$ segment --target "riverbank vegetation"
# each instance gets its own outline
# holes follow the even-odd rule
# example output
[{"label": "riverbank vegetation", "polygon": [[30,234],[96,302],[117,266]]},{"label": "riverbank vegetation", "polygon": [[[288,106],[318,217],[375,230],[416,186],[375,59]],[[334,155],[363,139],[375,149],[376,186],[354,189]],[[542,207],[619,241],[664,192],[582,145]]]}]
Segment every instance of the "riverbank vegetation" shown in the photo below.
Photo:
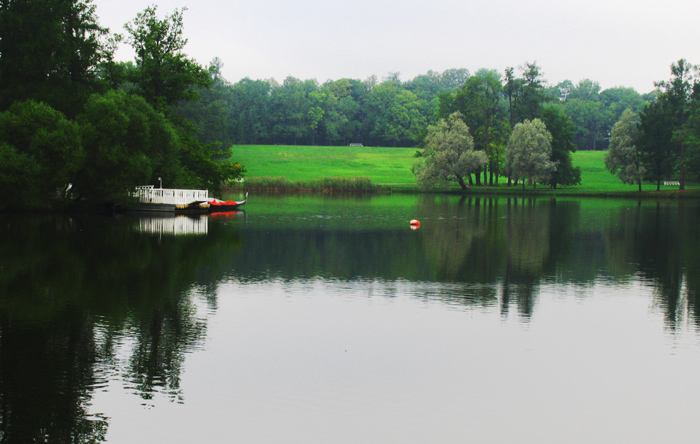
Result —
[{"label": "riverbank vegetation", "polygon": [[[266,177],[257,177],[246,180],[244,187],[247,190],[262,191],[270,193],[305,192],[338,193],[375,193],[383,190],[380,186],[369,179],[365,177],[351,177],[347,178],[339,177],[325,177],[317,179],[307,180],[290,180],[284,177]],[[231,183],[227,189],[234,189],[239,187],[237,183]]]},{"label": "riverbank vegetation", "polygon": [[[199,90],[212,84],[211,73],[186,56],[183,49],[187,41],[183,36],[183,9],[159,19],[155,6],[147,8],[126,25],[126,37],[112,35],[98,24],[96,10],[91,0],[49,1],[3,2],[0,6],[0,195],[0,209],[52,208],[69,206],[78,202],[115,202],[128,199],[135,186],[158,183],[160,178],[170,188],[207,188],[216,194],[224,181],[239,177],[243,169],[215,144],[203,143],[195,136],[195,126],[172,111],[182,101],[199,100]],[[123,41],[131,45],[136,54],[135,63],[118,63],[113,60],[116,45]]]}]

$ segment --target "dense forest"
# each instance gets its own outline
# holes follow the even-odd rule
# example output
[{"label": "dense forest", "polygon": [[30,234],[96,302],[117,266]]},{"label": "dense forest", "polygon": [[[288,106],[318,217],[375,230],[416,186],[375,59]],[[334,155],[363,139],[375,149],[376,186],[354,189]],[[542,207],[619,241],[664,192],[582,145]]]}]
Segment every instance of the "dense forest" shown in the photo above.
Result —
[{"label": "dense forest", "polygon": [[[3,197],[0,208],[46,208],[86,202],[115,202],[127,200],[136,185],[157,183],[160,176],[166,187],[207,188],[216,194],[224,181],[238,177],[243,169],[217,150],[217,145],[200,143],[192,124],[176,115],[173,110],[181,101],[198,100],[197,90],[212,84],[210,73],[187,56],[183,50],[187,41],[183,36],[182,9],[160,19],[154,6],[147,8],[125,26],[126,35],[111,34],[97,23],[95,6],[88,0],[1,0],[0,5],[0,192]],[[128,66],[114,61],[114,51],[121,42],[131,45],[136,53],[136,62]]]},{"label": "dense forest", "polygon": [[363,80],[349,79],[329,80],[321,84],[315,79],[286,78],[281,84],[274,79],[254,80],[246,78],[232,84],[221,76],[222,60],[216,59],[211,62],[210,71],[213,77],[212,88],[200,91],[201,101],[182,103],[175,112],[196,122],[204,142],[221,141],[225,146],[237,144],[338,145],[361,143],[367,146],[414,146],[420,143],[427,127],[446,115],[445,111],[454,100],[469,100],[468,94],[485,92],[484,78],[492,83],[495,113],[508,122],[527,113],[513,103],[527,90],[535,91],[538,104],[558,104],[575,125],[575,144],[578,150],[607,150],[611,128],[627,107],[638,113],[655,98],[655,92],[642,95],[632,88],[618,87],[602,90],[598,82],[587,79],[574,83],[570,79],[550,87],[536,63],[526,63],[503,74],[484,68],[473,73],[462,67],[441,72],[430,71],[407,81],[401,81],[399,73],[391,73],[380,81],[375,75]]}]

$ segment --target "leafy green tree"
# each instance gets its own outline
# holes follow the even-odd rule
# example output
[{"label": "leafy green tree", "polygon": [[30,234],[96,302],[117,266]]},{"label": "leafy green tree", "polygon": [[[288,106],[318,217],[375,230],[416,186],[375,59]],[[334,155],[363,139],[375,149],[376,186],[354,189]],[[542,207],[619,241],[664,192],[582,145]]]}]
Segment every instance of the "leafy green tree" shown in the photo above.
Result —
[{"label": "leafy green tree", "polygon": [[692,110],[692,99],[698,88],[698,81],[695,75],[697,68],[682,58],[671,66],[672,76],[670,80],[657,83],[659,94],[656,101],[645,108],[641,115],[641,129],[640,146],[644,154],[644,164],[647,169],[650,179],[656,181],[658,191],[662,181],[678,172],[680,181],[680,190],[685,188],[685,171],[687,167],[686,140],[689,134],[683,130],[686,125]]},{"label": "leafy green tree", "polygon": [[[135,91],[157,110],[170,118],[175,104],[182,100],[195,100],[199,98],[198,88],[205,88],[211,85],[216,75],[210,76],[210,73],[184,54],[183,49],[187,42],[183,35],[183,27],[182,22],[185,9],[177,10],[163,19],[157,17],[156,6],[147,8],[125,27],[129,34],[129,41],[136,52],[137,68],[134,72]],[[222,152],[216,149],[219,143],[204,144],[195,136],[196,126],[186,121],[174,120],[180,147],[179,164],[183,169],[183,175],[178,179],[184,186],[197,187],[205,187],[215,194],[219,194],[222,182],[237,177],[242,171],[242,167],[225,159],[231,152],[227,149]]]},{"label": "leafy green tree", "polygon": [[698,67],[690,64],[684,58],[671,65],[672,78],[668,81],[662,81],[657,84],[663,91],[658,100],[666,102],[674,125],[674,132],[671,141],[677,152],[677,163],[676,167],[679,173],[680,185],[680,190],[685,190],[685,174],[687,166],[687,131],[683,130],[692,111],[692,101],[700,86],[697,75]]},{"label": "leafy green tree", "polygon": [[28,153],[19,150],[6,142],[0,142],[0,193],[4,196],[0,204],[0,209],[30,207],[40,205],[40,197],[37,187],[37,183],[31,179],[40,177],[40,167]]},{"label": "leafy green tree", "polygon": [[173,114],[176,120],[182,119],[190,122],[196,128],[197,139],[204,145],[218,144],[222,147],[230,147],[234,142],[234,128],[230,123],[233,119],[233,87],[221,76],[222,61],[217,57],[212,60],[209,70],[212,81],[211,87],[205,88],[196,88],[200,98],[195,101],[180,101],[174,109]]},{"label": "leafy green tree", "polygon": [[464,68],[455,68],[451,69],[448,69],[442,72],[440,78],[440,82],[448,89],[457,89],[461,87],[466,81],[469,76],[469,71]]},{"label": "leafy green tree", "polygon": [[556,100],[561,102],[565,102],[571,94],[575,87],[572,81],[567,79],[561,82],[555,86],[549,88],[550,90],[548,93],[548,95]]},{"label": "leafy green tree", "polygon": [[[498,171],[498,159],[491,151],[492,142],[498,144],[505,136],[500,123],[505,117],[505,111],[502,100],[503,94],[503,89],[500,76],[497,71],[482,69],[468,79],[459,91],[455,93],[453,97],[442,95],[440,99],[450,101],[440,106],[441,112],[446,112],[449,108],[450,112],[458,111],[464,116],[466,124],[470,128],[474,138],[476,148],[484,151],[489,158],[490,181],[493,185],[494,172]],[[488,181],[487,173],[484,169],[484,184]],[[479,175],[476,175],[476,183],[480,184]]]},{"label": "leafy green tree", "polygon": [[693,175],[696,180],[700,178],[700,88],[696,86],[694,89],[693,96],[689,105],[689,114],[687,119],[683,126],[674,133],[674,138],[684,144],[685,150],[685,166],[687,171]]},{"label": "leafy green tree", "polygon": [[325,84],[323,89],[334,96],[337,101],[335,108],[335,114],[330,114],[334,121],[334,131],[328,134],[336,134],[338,139],[342,140],[342,144],[346,145],[352,142],[364,143],[367,126],[367,114],[368,110],[366,104],[370,95],[372,90],[372,86],[366,82],[354,79],[349,79],[346,78],[335,81],[330,81]]},{"label": "leafy green tree", "polygon": [[614,87],[602,91],[599,96],[601,102],[607,114],[606,120],[610,127],[619,121],[626,109],[629,109],[638,114],[648,102],[633,88],[621,87]]},{"label": "leafy green tree", "polygon": [[28,100],[43,101],[70,116],[77,114],[88,95],[99,87],[95,68],[106,55],[107,49],[102,39],[108,30],[99,26],[92,0],[5,0],[0,2],[0,110],[6,109],[15,101]]},{"label": "leafy green tree", "polygon": [[509,120],[511,128],[513,128],[517,122],[517,115],[516,110],[519,104],[520,98],[522,94],[523,80],[515,77],[514,67],[508,67],[505,71],[505,79],[504,92],[507,99],[508,107]]},{"label": "leafy green tree", "polygon": [[605,111],[600,101],[596,100],[587,100],[576,98],[566,100],[565,107],[565,112],[573,121],[576,129],[574,139],[577,148],[581,150],[599,150],[603,145],[603,134],[606,130],[606,118]]},{"label": "leafy green tree", "polygon": [[529,179],[535,188],[537,182],[545,182],[549,180],[552,173],[556,168],[556,164],[550,160],[552,153],[552,136],[541,119],[525,120],[525,121],[516,125],[509,139],[506,156],[506,169],[513,178],[522,179],[523,188],[525,188],[525,179]]},{"label": "leafy green tree", "polygon": [[0,187],[7,192],[3,199],[6,205],[25,207],[51,206],[65,196],[65,191],[83,163],[84,153],[77,124],[46,104],[32,101],[15,102],[8,110],[0,114],[0,173]]},{"label": "leafy green tree", "polygon": [[183,36],[183,14],[186,8],[175,11],[163,19],[157,18],[157,6],[152,6],[137,14],[134,20],[124,25],[129,35],[128,41],[136,52],[136,64],[138,69],[134,73],[134,82],[137,87],[136,91],[158,110],[166,112],[181,100],[194,100],[199,97],[195,87],[205,87],[211,84],[210,74],[193,60],[188,58],[182,50],[188,41]]},{"label": "leafy green tree", "polygon": [[397,146],[414,144],[419,136],[421,129],[425,127],[426,120],[421,114],[419,110],[423,105],[415,94],[402,88],[400,83],[394,79],[383,82],[374,89],[368,99],[368,120],[374,123],[371,134],[381,145]]},{"label": "leafy green tree", "polygon": [[567,186],[580,184],[581,180],[581,172],[579,167],[573,167],[571,153],[575,151],[576,147],[573,142],[575,127],[571,119],[564,113],[562,104],[546,104],[543,110],[542,120],[552,136],[552,143],[551,141],[552,153],[550,159],[557,166],[555,171],[552,172],[548,182],[553,189],[559,185]]},{"label": "leafy green tree", "polygon": [[89,99],[82,114],[78,118],[81,128],[86,157],[84,165],[74,182],[74,192],[77,196],[96,201],[125,201],[136,186],[158,183],[157,178],[162,177],[171,187],[186,186],[185,173],[179,164],[180,154],[180,143],[176,130],[163,114],[158,112],[141,97],[128,94],[123,91],[111,91],[103,95],[96,94]]},{"label": "leafy green tree", "polygon": [[310,93],[318,91],[319,87],[315,80],[303,81],[293,77],[287,77],[279,87],[273,89],[270,99],[272,112],[270,118],[272,122],[273,134],[277,143],[297,144],[311,141],[311,133],[313,114]]},{"label": "leafy green tree", "polygon": [[230,130],[233,143],[240,144],[268,143],[273,141],[272,136],[272,123],[270,118],[272,111],[271,94],[273,90],[273,86],[270,81],[262,80],[252,80],[248,78],[244,78],[231,87],[231,96],[229,105],[230,113],[230,119],[228,123],[231,127]]},{"label": "leafy green tree", "polygon": [[642,153],[642,164],[646,171],[645,179],[656,182],[658,191],[663,180],[672,176],[675,172],[676,152],[671,142],[674,128],[671,114],[664,101],[658,101],[648,105],[640,115],[640,126],[641,132],[639,140],[639,147]]},{"label": "leafy green tree", "polygon": [[534,62],[526,62],[525,65],[520,67],[522,74],[521,79],[513,79],[512,67],[508,70],[506,80],[507,84],[506,91],[513,99],[511,103],[511,124],[541,117],[543,104],[547,99],[545,88],[543,74],[540,67]]},{"label": "leafy green tree", "polygon": [[455,180],[464,191],[468,189],[465,178],[482,167],[489,161],[484,152],[474,150],[474,143],[468,128],[459,112],[455,112],[446,119],[441,119],[436,125],[428,127],[428,134],[425,140],[426,146],[422,159],[416,162],[413,167],[413,171],[419,184],[423,186],[431,186],[437,183]]},{"label": "leafy green tree", "polygon": [[639,129],[640,124],[639,117],[636,113],[628,109],[622,115],[621,119],[613,126],[612,131],[609,149],[605,157],[605,166],[612,174],[616,174],[625,184],[638,184],[638,188],[641,193],[642,190],[642,180],[645,175],[646,170],[642,163],[642,158],[640,150],[638,149]]},{"label": "leafy green tree", "polygon": [[599,83],[595,81],[588,79],[580,80],[577,85],[571,91],[566,100],[572,100],[576,99],[586,101],[598,101],[601,88]]}]

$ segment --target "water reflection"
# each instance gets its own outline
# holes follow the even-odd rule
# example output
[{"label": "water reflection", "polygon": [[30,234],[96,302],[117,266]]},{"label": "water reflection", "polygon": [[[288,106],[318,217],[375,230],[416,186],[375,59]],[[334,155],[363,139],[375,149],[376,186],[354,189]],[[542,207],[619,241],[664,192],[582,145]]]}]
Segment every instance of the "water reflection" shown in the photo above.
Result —
[{"label": "water reflection", "polygon": [[[381,206],[357,209],[372,214],[380,227],[364,216],[367,223],[364,230],[328,224],[312,229],[301,227],[297,220],[308,220],[308,213],[284,214],[287,224],[258,227],[254,222],[245,232],[246,246],[231,257],[230,278],[258,281],[276,277],[287,279],[318,277],[341,279],[367,279],[423,281],[480,284],[482,299],[498,300],[506,317],[513,306],[524,321],[533,314],[542,283],[567,282],[586,287],[601,280],[619,283],[639,279],[651,282],[660,298],[659,306],[666,310],[669,327],[673,326],[679,300],[688,305],[685,310],[695,314],[698,283],[697,238],[693,232],[699,218],[697,202],[686,201],[630,201],[517,198],[419,196],[410,212]],[[406,221],[416,214],[420,214],[421,228],[415,232],[405,229]],[[395,211],[396,228],[387,228],[385,222]],[[267,213],[258,217],[270,218]]]},{"label": "water reflection", "polygon": [[[163,218],[153,219],[34,216],[2,218],[0,237],[0,414],[2,442],[13,443],[42,442],[98,442],[103,440],[109,418],[87,414],[92,392],[114,378],[123,378],[129,387],[146,401],[159,392],[174,399],[180,399],[179,383],[184,355],[202,342],[206,331],[206,322],[194,308],[192,296],[203,269],[216,270],[219,254],[240,247],[240,238],[237,232],[218,233],[215,242],[202,242],[199,236],[150,237],[134,232],[133,226],[164,227]],[[119,362],[126,353],[126,366]]]},{"label": "water reflection", "polygon": [[[123,216],[118,218],[45,216],[0,217],[0,429],[2,442],[103,442],[111,420],[109,412],[90,412],[92,396],[117,379],[145,405],[156,405],[158,396],[183,403],[182,377],[187,354],[204,346],[209,316],[217,310],[219,289],[222,285],[316,282],[346,282],[367,287],[367,297],[393,298],[405,294],[462,308],[496,308],[504,319],[532,322],[542,290],[557,285],[586,288],[601,285],[636,285],[653,287],[654,305],[663,312],[667,329],[673,331],[689,321],[698,325],[700,246],[696,231],[700,217],[700,204],[682,201],[612,201],[475,197],[414,196],[342,201],[320,200],[307,207],[276,203],[267,207],[262,196],[245,220],[232,214],[225,217],[174,218]],[[419,216],[421,229],[410,231],[406,221]],[[350,225],[349,213],[362,223]]]},{"label": "water reflection", "polygon": [[203,215],[189,216],[191,215],[175,215],[166,214],[164,215],[154,215],[147,217],[138,217],[135,221],[135,227],[138,232],[142,233],[164,235],[205,235],[208,231],[208,217]]}]

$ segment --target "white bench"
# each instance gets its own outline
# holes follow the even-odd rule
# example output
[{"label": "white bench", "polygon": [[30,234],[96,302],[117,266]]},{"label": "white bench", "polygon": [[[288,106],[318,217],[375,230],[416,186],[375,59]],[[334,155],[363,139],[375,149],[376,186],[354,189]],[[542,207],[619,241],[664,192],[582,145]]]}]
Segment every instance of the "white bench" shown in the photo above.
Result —
[{"label": "white bench", "polygon": [[349,146],[352,147],[363,147],[363,144],[361,143],[350,143]]},{"label": "white bench", "polygon": [[680,186],[680,182],[678,181],[664,181],[664,185],[667,186]]}]

